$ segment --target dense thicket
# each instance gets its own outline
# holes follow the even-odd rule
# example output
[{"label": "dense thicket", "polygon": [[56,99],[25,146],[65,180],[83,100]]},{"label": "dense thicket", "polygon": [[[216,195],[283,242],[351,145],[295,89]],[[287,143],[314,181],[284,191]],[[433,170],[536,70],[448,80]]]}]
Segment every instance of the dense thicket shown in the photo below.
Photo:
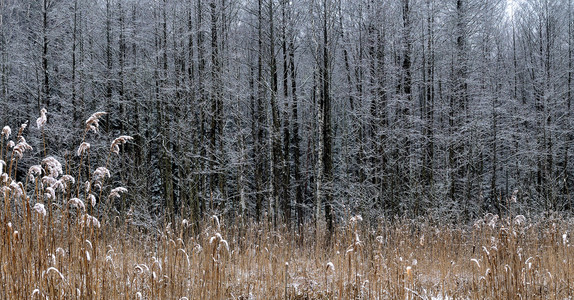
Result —
[{"label": "dense thicket", "polygon": [[[198,219],[205,214],[224,214],[236,218],[300,224],[313,220],[325,220],[329,227],[351,212],[370,217],[430,214],[433,218],[468,219],[487,212],[502,213],[510,206],[521,211],[572,210],[570,191],[574,186],[572,155],[572,97],[574,18],[571,0],[401,0],[389,1],[367,0],[193,0],[185,1],[163,0],[5,0],[0,2],[0,124],[16,126],[27,120],[35,120],[42,108],[47,108],[46,151],[64,161],[78,160],[73,151],[81,139],[82,122],[96,110],[107,111],[99,136],[87,137],[94,145],[120,133],[133,135],[135,140],[124,148],[128,155],[111,159],[117,174],[128,174],[114,179],[132,191],[117,203],[115,212],[145,226],[156,220]],[[30,126],[30,139],[37,152],[42,151],[41,133]]]}]

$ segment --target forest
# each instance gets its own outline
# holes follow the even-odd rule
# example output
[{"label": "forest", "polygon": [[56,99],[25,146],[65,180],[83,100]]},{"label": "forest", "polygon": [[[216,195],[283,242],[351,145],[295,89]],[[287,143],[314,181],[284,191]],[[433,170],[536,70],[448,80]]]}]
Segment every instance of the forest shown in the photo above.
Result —
[{"label": "forest", "polygon": [[574,215],[573,140],[574,0],[0,0],[0,251],[0,299],[245,299],[431,299],[574,299]]},{"label": "forest", "polygon": [[[265,220],[294,228],[310,222],[322,221],[331,229],[356,213],[373,222],[380,218],[423,216],[448,222],[469,222],[487,213],[500,214],[512,209],[516,213],[535,214],[574,209],[570,193],[574,186],[572,154],[572,98],[574,18],[571,0],[387,0],[194,0],[184,1],[162,0],[2,0],[0,8],[0,124],[15,128],[29,120],[25,134],[37,155],[51,155],[66,165],[81,160],[76,151],[83,138],[92,145],[91,168],[106,157],[108,147],[96,148],[123,134],[134,137],[109,162],[113,182],[130,190],[115,200],[109,213],[115,216],[129,216],[134,225],[148,228],[185,219],[197,226],[203,217],[215,215],[254,221]],[[99,132],[83,134],[85,120],[96,111],[104,111]],[[26,155],[18,166],[18,176],[24,177],[33,160]],[[47,125],[41,129],[33,125],[43,108],[47,111]]]}]

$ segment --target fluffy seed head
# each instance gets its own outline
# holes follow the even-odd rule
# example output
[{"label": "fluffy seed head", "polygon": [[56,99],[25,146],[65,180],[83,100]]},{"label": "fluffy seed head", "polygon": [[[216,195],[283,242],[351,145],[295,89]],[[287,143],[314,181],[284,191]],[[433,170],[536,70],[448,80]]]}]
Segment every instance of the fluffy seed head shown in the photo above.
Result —
[{"label": "fluffy seed head", "polygon": [[99,127],[99,118],[108,113],[105,112],[97,112],[93,114],[86,120],[86,130],[92,130],[93,132],[97,132]]},{"label": "fluffy seed head", "polygon": [[110,173],[108,169],[104,167],[98,167],[94,173],[94,177],[96,181],[100,181],[99,180],[104,178],[107,177],[109,178],[110,177]]},{"label": "fluffy seed head", "polygon": [[38,129],[39,129],[43,128],[47,121],[47,115],[46,117],[47,110],[44,108],[42,108],[40,112],[40,116],[36,121],[36,122]]},{"label": "fluffy seed head", "polygon": [[[227,241],[223,239],[220,242],[220,247],[222,244],[229,254],[230,250],[229,245]],[[219,250],[219,247],[218,248]]]},{"label": "fluffy seed head", "polygon": [[85,210],[85,206],[83,201],[78,198],[71,198],[68,203],[71,207],[75,207],[80,209]]},{"label": "fluffy seed head", "polygon": [[518,190],[516,190],[518,189],[514,190],[510,200],[512,204],[513,203],[516,203],[517,201]]},{"label": "fluffy seed head", "polygon": [[363,221],[363,219],[361,215],[357,215],[350,218],[350,223],[351,227],[355,227],[359,222]]},{"label": "fluffy seed head", "polygon": [[46,216],[46,211],[44,205],[40,203],[36,203],[33,208],[39,215]]},{"label": "fluffy seed head", "polygon": [[22,137],[20,137],[19,140],[18,144],[13,148],[14,157],[17,159],[21,159],[22,158],[25,151],[34,149],[26,142],[26,140]]},{"label": "fluffy seed head", "polygon": [[28,121],[24,122],[20,127],[19,132],[19,136],[22,136],[23,131],[27,128]]},{"label": "fluffy seed head", "polygon": [[[493,215],[488,223],[488,227],[489,226],[493,229],[497,226],[497,222],[499,217],[497,216],[499,215]],[[485,217],[486,219],[486,216]]]},{"label": "fluffy seed head", "polygon": [[0,174],[0,183],[5,183],[7,182],[9,178],[8,174],[4,173],[3,172],[1,176]]},{"label": "fluffy seed head", "polygon": [[73,176],[66,174],[61,177],[61,180],[67,182],[74,184],[75,182],[75,180]]},{"label": "fluffy seed head", "polygon": [[120,193],[124,193],[127,192],[127,189],[123,187],[118,187],[116,188],[111,190],[110,194],[108,198],[110,199],[114,198],[118,198],[120,197]]},{"label": "fluffy seed head", "polygon": [[10,193],[11,190],[10,187],[6,186],[3,186],[0,190],[2,193],[4,197],[8,197]]},{"label": "fluffy seed head", "polygon": [[215,242],[219,242],[222,238],[222,237],[220,233],[216,233],[215,235],[210,238],[210,242],[208,243],[213,244]]},{"label": "fluffy seed head", "polygon": [[27,127],[28,121],[24,122],[20,127],[18,133],[17,138],[19,142],[23,140],[23,133],[24,131]]},{"label": "fluffy seed head", "polygon": [[59,190],[58,189],[62,191],[65,191],[66,188],[64,183],[60,180],[56,180],[52,186],[55,190]]},{"label": "fluffy seed head", "polygon": [[[41,175],[42,171],[42,167],[39,165],[34,165],[30,167],[29,172],[31,174],[35,176],[37,176]],[[1,162],[0,164],[1,166]]]},{"label": "fluffy seed head", "polygon": [[46,176],[42,177],[42,183],[47,186],[52,187],[56,184],[57,180],[50,176]]},{"label": "fluffy seed head", "polygon": [[12,181],[9,187],[12,191],[14,196],[17,198],[21,197],[23,194],[23,187],[22,183],[17,183],[16,181]]},{"label": "fluffy seed head", "polygon": [[51,156],[44,159],[43,159],[42,163],[46,166],[46,170],[49,175],[53,178],[57,178],[61,174],[63,173],[61,163],[53,157],[52,158]]},{"label": "fluffy seed head", "polygon": [[50,187],[47,187],[45,191],[44,197],[47,198],[51,200],[55,200],[55,192],[54,188]]},{"label": "fluffy seed head", "polygon": [[8,126],[4,126],[2,130],[1,136],[2,136],[6,139],[8,139],[11,133],[11,128]]},{"label": "fluffy seed head", "polygon": [[124,193],[128,191],[125,187],[118,187],[113,189],[112,188],[111,193]]},{"label": "fluffy seed head", "polygon": [[111,145],[111,152],[118,154],[119,154],[119,146],[126,143],[127,141],[132,140],[133,140],[133,137],[129,136],[120,136],[113,141]]},{"label": "fluffy seed head", "polygon": [[87,226],[91,226],[95,227],[100,228],[101,226],[100,222],[94,217],[90,215],[86,214],[85,214],[82,219],[81,224]]},{"label": "fluffy seed head", "polygon": [[89,200],[93,208],[94,206],[95,208],[96,203],[96,199],[94,195],[93,194],[89,194],[88,196],[88,200]]},{"label": "fluffy seed head", "polygon": [[78,148],[77,152],[77,156],[81,156],[82,155],[90,149],[90,144],[86,142],[82,142],[82,143]]},{"label": "fluffy seed head", "polygon": [[526,219],[524,215],[517,215],[514,219],[514,224],[518,226],[522,225],[526,223]]},{"label": "fluffy seed head", "polygon": [[334,272],[335,270],[334,264],[332,262],[328,262],[326,265],[326,269],[331,271]]}]

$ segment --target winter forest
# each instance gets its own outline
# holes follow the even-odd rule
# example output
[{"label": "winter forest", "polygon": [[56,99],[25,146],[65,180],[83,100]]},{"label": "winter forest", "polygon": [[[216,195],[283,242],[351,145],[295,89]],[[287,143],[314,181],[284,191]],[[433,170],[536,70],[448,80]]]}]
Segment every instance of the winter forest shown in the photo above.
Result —
[{"label": "winter forest", "polygon": [[377,299],[479,299],[574,299],[574,199],[570,196],[574,188],[574,0],[0,0],[0,247],[0,299]]},{"label": "winter forest", "polygon": [[[80,159],[75,152],[81,141],[85,121],[94,111],[105,111],[99,132],[87,134],[86,140],[92,144],[92,168],[105,157],[109,140],[124,133],[135,138],[108,160],[113,182],[130,190],[114,201],[110,214],[130,217],[134,224],[145,226],[185,219],[198,223],[202,217],[217,214],[231,219],[264,220],[293,227],[319,220],[331,228],[351,215],[360,214],[368,220],[398,216],[467,222],[488,213],[501,214],[509,209],[526,214],[574,209],[571,194],[574,184],[572,95],[574,62],[574,6],[569,0],[383,0],[192,0],[186,1],[158,0],[4,0],[0,2],[0,124],[15,128],[29,120],[25,134],[37,155],[53,155],[65,165]],[[34,122],[44,107],[47,111],[47,124],[42,132]],[[32,163],[23,158],[17,175],[23,177]]]}]

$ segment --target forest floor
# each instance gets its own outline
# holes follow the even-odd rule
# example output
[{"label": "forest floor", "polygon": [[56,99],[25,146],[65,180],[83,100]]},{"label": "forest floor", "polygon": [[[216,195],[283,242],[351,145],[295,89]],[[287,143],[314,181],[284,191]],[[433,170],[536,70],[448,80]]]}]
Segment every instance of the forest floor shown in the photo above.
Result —
[{"label": "forest floor", "polygon": [[345,226],[338,227],[331,236],[311,226],[299,231],[272,227],[267,224],[238,225],[228,224],[216,217],[207,219],[199,234],[192,234],[188,221],[184,221],[154,233],[144,233],[126,222],[122,225],[107,223],[99,227],[85,219],[53,218],[32,211],[24,220],[3,223],[1,228],[0,277],[2,299],[571,299],[574,294],[574,250],[569,241],[574,223],[560,218],[547,218],[541,221],[530,222],[522,216],[501,219],[489,214],[471,226],[433,225],[426,222],[403,220],[381,223],[375,227],[369,226],[358,216],[349,219]]}]

